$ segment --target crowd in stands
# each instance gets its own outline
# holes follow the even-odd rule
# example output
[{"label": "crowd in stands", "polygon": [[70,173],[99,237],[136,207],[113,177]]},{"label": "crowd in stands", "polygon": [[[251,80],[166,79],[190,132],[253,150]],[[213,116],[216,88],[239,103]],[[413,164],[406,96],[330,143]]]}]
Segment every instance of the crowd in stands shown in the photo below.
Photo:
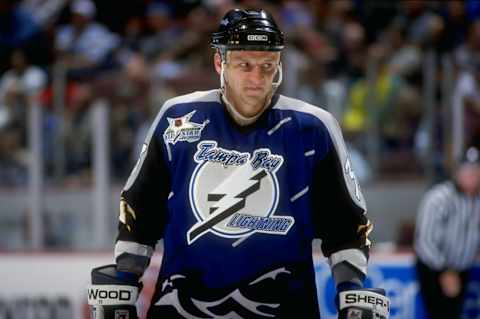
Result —
[{"label": "crowd in stands", "polygon": [[[466,106],[466,144],[479,143],[480,131],[480,2],[472,0],[461,1],[289,0],[278,1],[246,0],[242,1],[224,0],[157,1],[151,0],[115,1],[111,0],[0,0],[0,186],[24,185],[27,179],[26,163],[29,157],[26,116],[31,96],[38,98],[44,109],[43,129],[45,166],[47,177],[53,174],[55,163],[53,150],[61,143],[65,150],[65,183],[76,184],[90,183],[91,175],[92,132],[90,123],[92,101],[102,96],[109,101],[112,178],[123,183],[138,155],[141,142],[152,119],[166,99],[182,93],[219,87],[219,80],[212,64],[213,51],[209,44],[210,36],[217,28],[216,22],[231,7],[261,7],[272,12],[286,34],[287,47],[283,54],[284,79],[281,92],[307,101],[331,111],[340,123],[351,148],[362,179],[368,179],[369,168],[364,156],[367,146],[367,132],[375,123],[380,139],[380,149],[387,159],[390,153],[392,161],[380,169],[421,169],[421,150],[425,147],[424,58],[427,52],[435,54],[438,71],[435,75],[438,84],[442,80],[442,56],[450,55],[454,68],[454,101]],[[442,86],[435,86],[436,127],[439,141],[444,142],[442,123],[448,115],[441,112]],[[60,114],[55,106],[55,80],[65,78],[64,107]]]}]

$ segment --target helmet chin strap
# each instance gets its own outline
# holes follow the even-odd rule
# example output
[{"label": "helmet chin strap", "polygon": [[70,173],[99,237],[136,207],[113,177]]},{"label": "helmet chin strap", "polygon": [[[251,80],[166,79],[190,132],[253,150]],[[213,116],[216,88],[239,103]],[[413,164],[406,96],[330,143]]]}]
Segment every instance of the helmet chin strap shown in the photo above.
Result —
[{"label": "helmet chin strap", "polygon": [[251,124],[257,120],[263,113],[266,109],[270,103],[273,95],[280,85],[283,79],[282,65],[279,61],[278,70],[279,76],[277,82],[272,82],[272,90],[270,94],[266,97],[265,103],[263,107],[258,114],[253,116],[249,117],[244,116],[237,111],[231,102],[227,99],[226,86],[227,82],[224,75],[225,63],[224,59],[222,58],[221,66],[220,81],[220,86],[222,95],[222,99],[226,105],[227,109],[234,119],[239,125],[243,126]]}]

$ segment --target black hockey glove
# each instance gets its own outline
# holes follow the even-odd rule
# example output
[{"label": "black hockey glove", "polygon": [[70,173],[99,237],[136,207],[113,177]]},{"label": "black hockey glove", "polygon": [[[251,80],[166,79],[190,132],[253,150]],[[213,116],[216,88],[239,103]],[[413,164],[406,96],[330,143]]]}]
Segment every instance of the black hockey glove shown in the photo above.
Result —
[{"label": "black hockey glove", "polygon": [[385,289],[375,288],[341,289],[341,287],[337,287],[338,291],[337,300],[336,300],[339,313],[338,319],[389,319],[390,305],[390,301],[385,295]]},{"label": "black hockey glove", "polygon": [[138,276],[128,273],[124,273],[116,271],[116,265],[106,265],[92,269],[91,276],[92,283],[88,288],[88,303],[91,307],[91,319],[138,319],[135,304],[141,289],[141,285],[138,281]]}]

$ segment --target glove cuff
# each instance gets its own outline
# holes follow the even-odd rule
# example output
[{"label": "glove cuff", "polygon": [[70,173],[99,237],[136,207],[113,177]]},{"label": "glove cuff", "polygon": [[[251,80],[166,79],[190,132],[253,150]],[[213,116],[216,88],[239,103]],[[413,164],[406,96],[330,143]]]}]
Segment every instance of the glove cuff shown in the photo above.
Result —
[{"label": "glove cuff", "polygon": [[88,302],[89,305],[97,306],[98,305],[102,306],[119,305],[135,305],[138,298],[138,287],[127,285],[90,285],[87,290]]},{"label": "glove cuff", "polygon": [[[388,319],[390,310],[390,301],[385,295],[385,290],[376,288],[377,289],[365,289],[347,290],[339,292],[339,311],[341,315],[345,316],[346,312],[350,313],[354,312],[359,315],[355,318],[375,318]],[[367,314],[367,316],[363,316],[363,314]]]}]

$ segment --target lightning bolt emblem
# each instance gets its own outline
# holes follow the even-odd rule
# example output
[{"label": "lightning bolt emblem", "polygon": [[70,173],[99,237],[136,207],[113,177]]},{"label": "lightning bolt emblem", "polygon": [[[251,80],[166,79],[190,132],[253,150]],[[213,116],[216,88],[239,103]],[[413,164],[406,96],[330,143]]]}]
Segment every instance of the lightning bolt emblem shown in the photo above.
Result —
[{"label": "lightning bolt emblem", "polygon": [[[188,231],[187,236],[188,245],[192,243],[207,232],[213,227],[231,216],[246,206],[246,198],[260,189],[260,183],[263,178],[268,175],[264,168],[257,172],[252,172],[251,165],[245,165],[240,167],[217,187],[213,191],[208,194],[207,200],[210,202],[217,202],[210,207],[210,214],[209,218],[197,223]],[[245,176],[250,176],[254,175],[243,183],[238,181],[245,180]]]}]

